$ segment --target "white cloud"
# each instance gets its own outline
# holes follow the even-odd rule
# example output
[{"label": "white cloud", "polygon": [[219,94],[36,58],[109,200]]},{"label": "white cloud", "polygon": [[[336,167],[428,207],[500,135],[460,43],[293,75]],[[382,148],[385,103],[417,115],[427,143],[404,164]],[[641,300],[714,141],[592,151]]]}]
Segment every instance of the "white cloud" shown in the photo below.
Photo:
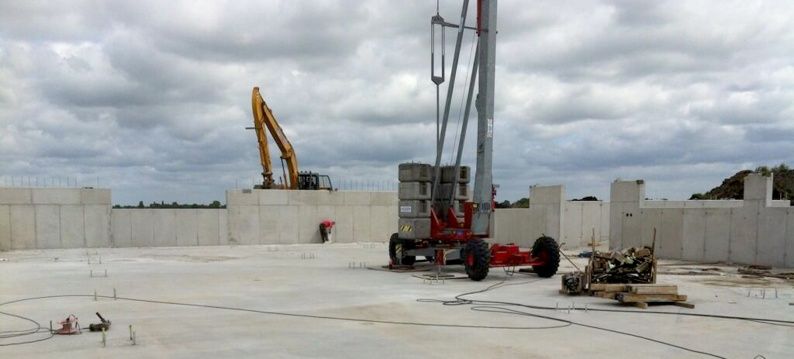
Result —
[{"label": "white cloud", "polygon": [[[397,162],[434,159],[435,91],[429,79],[429,18],[436,9],[432,1],[395,2],[386,0],[355,3],[340,1],[197,2],[173,1],[39,3],[35,2],[3,2],[0,12],[0,176],[70,177],[114,188],[114,201],[124,203],[154,200],[204,202],[223,198],[224,189],[257,181],[259,172],[255,136],[249,131],[251,87],[258,86],[288,132],[303,166],[351,181],[382,183],[394,180]],[[494,168],[500,199],[526,197],[530,183],[565,183],[571,196],[608,196],[608,183],[615,178],[645,178],[661,197],[680,198],[709,189],[734,171],[749,166],[792,162],[794,127],[793,4],[785,1],[701,1],[645,3],[597,0],[570,2],[500,2]],[[450,21],[458,21],[459,1],[442,1],[442,14]],[[473,164],[475,128],[469,129],[464,160]],[[470,37],[466,35],[461,67],[467,62]],[[455,91],[466,87],[462,71]],[[451,119],[459,118],[456,95]]]}]

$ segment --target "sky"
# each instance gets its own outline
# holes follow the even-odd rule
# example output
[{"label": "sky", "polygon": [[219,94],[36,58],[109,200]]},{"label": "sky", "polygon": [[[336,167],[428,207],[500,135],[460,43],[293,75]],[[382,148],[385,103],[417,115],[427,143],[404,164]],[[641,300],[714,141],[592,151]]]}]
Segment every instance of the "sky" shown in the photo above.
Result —
[{"label": "sky", "polygon": [[[68,185],[113,188],[113,203],[224,201],[226,188],[248,188],[261,179],[257,143],[251,127],[251,88],[258,86],[295,147],[301,169],[329,174],[339,188],[393,189],[399,162],[432,162],[435,154],[435,88],[430,79],[430,17],[435,14],[436,1],[72,1],[4,1],[0,2],[0,185]],[[687,199],[693,192],[705,192],[738,170],[794,161],[794,1],[544,1],[500,0],[498,11],[493,170],[499,201],[527,197],[530,185],[565,184],[568,198],[592,195],[608,200],[610,183],[616,179],[645,179],[649,198]],[[451,148],[461,116],[463,86],[471,65],[472,31],[465,32],[446,148]],[[462,1],[442,0],[439,13],[450,22],[459,22]],[[470,122],[463,164],[474,165],[476,121]],[[454,30],[447,31],[447,72],[454,44]],[[474,24],[474,0],[466,23]],[[449,150],[442,162],[453,161]]]}]

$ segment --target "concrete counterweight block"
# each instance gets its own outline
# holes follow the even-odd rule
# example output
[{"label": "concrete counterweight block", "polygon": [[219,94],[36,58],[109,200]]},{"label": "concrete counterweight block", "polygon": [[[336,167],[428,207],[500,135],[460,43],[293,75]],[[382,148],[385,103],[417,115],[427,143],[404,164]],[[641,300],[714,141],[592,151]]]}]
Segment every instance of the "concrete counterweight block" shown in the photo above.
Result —
[{"label": "concrete counterweight block", "polygon": [[454,184],[450,183],[441,183],[439,187],[437,195],[440,200],[448,200],[453,194],[452,192],[454,191],[454,199],[459,200],[465,200],[470,198],[470,193],[469,186],[463,183]]},{"label": "concrete counterweight block", "polygon": [[417,218],[400,218],[398,222],[398,235],[400,239],[421,239],[430,237],[430,218],[423,219]]},{"label": "concrete counterweight block", "polygon": [[[441,183],[452,183],[455,179],[455,175],[454,166],[443,166],[441,169]],[[459,174],[458,183],[470,183],[470,168],[467,166],[459,166]]]},{"label": "concrete counterweight block", "polygon": [[430,214],[431,202],[428,200],[400,200],[399,203],[399,218],[429,218]]},{"label": "concrete counterweight block", "polygon": [[398,198],[401,200],[423,200],[431,198],[431,191],[432,185],[428,182],[400,182],[398,190]]},{"label": "concrete counterweight block", "polygon": [[399,165],[398,177],[400,182],[427,182],[432,181],[433,173],[432,166],[428,164],[420,163],[403,163]]}]

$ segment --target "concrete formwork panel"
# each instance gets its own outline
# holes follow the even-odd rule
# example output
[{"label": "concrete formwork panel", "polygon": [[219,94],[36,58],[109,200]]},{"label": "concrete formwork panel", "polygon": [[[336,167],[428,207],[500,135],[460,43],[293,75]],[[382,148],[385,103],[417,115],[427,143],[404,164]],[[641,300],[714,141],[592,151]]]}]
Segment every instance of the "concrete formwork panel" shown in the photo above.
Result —
[{"label": "concrete formwork panel", "polygon": [[[601,202],[581,202],[582,210],[580,236],[577,245],[582,246],[589,246],[591,238],[594,234],[596,242],[600,240],[601,232],[601,220],[603,207]],[[566,227],[568,224],[568,218],[565,218]]]},{"label": "concrete formwork panel", "polygon": [[251,205],[236,205],[227,207],[229,238],[229,244],[258,244],[259,230],[259,206]]},{"label": "concrete formwork panel", "polygon": [[258,197],[258,205],[285,205],[289,204],[289,193],[292,191],[286,190],[254,190]]},{"label": "concrete formwork panel", "polygon": [[683,249],[683,234],[682,230],[683,226],[683,209],[661,209],[661,226],[657,233],[657,244],[661,244],[658,248],[659,257],[664,258],[681,258]]},{"label": "concrete formwork panel", "polygon": [[280,218],[278,211],[286,206],[259,206],[259,243],[264,244],[275,244],[280,243],[279,234],[279,224],[278,222]]},{"label": "concrete formwork panel", "polygon": [[36,249],[36,231],[35,210],[33,205],[16,205],[10,206],[11,230],[11,249]]},{"label": "concrete formwork panel", "polygon": [[729,251],[731,232],[731,209],[710,209],[705,211],[705,226],[704,251],[703,260],[708,261],[728,261],[729,257]]},{"label": "concrete formwork panel", "polygon": [[218,224],[219,228],[218,232],[220,237],[219,238],[219,243],[223,245],[229,244],[229,232],[228,211],[225,209],[218,209]]},{"label": "concrete formwork panel", "polygon": [[643,221],[643,218],[650,215],[649,218],[653,218],[653,211],[641,211],[636,205],[624,204],[623,205],[623,210],[619,215],[621,219],[621,248],[635,247],[643,244],[643,223],[653,223],[653,221]]},{"label": "concrete formwork panel", "polygon": [[344,204],[344,196],[343,192],[333,191],[327,191],[323,190],[321,191],[317,191],[317,205],[327,205],[338,206]]},{"label": "concrete formwork panel", "polygon": [[[135,211],[130,209],[111,209],[111,241],[113,247],[134,247],[132,239],[131,211]],[[88,220],[88,216],[86,214],[86,220]]]},{"label": "concrete formwork panel", "polygon": [[[611,205],[610,203],[602,202],[601,206],[600,219],[600,239],[596,236],[596,240],[605,241],[609,242],[610,234],[610,217]],[[596,234],[598,237],[599,232],[596,232]]]},{"label": "concrete formwork panel", "polygon": [[732,209],[731,218],[731,238],[729,256],[729,260],[734,262],[746,264],[753,264],[755,260],[757,248],[757,244],[756,239],[758,227],[758,213],[761,201],[745,201],[744,207]]},{"label": "concrete formwork panel", "polygon": [[155,246],[154,235],[154,227],[151,221],[152,213],[151,215],[151,210],[143,209],[137,209],[133,210],[130,210],[131,232],[131,245],[135,247],[148,247]]},{"label": "concrete formwork panel", "polygon": [[198,245],[202,246],[219,245],[223,242],[220,241],[221,235],[219,220],[220,211],[226,211],[222,209],[196,209],[197,233],[197,237]]},{"label": "concrete formwork panel", "polygon": [[[335,208],[335,219],[336,224],[334,237],[334,241],[348,243],[354,241],[354,236],[353,229],[354,223],[353,206],[340,206]],[[398,231],[396,226],[392,229],[392,233]]]},{"label": "concrete formwork panel", "polygon": [[370,192],[343,192],[344,196],[344,205],[370,205]]},{"label": "concrete formwork panel", "polygon": [[785,260],[785,266],[790,268],[794,268],[794,208],[788,208],[786,211],[787,215],[786,224],[786,237]]},{"label": "concrete formwork panel", "polygon": [[85,189],[80,189],[80,204],[96,205],[101,204],[110,205],[112,198],[110,189]]},{"label": "concrete formwork panel", "polygon": [[684,209],[682,233],[682,259],[703,261],[705,247],[706,217],[705,210],[693,208],[691,209]]},{"label": "concrete formwork panel", "polygon": [[198,234],[198,230],[199,224],[197,216],[197,209],[176,209],[174,212],[176,232],[176,245],[181,246],[194,246],[199,245]]},{"label": "concrete formwork panel", "polygon": [[278,212],[279,218],[278,226],[279,228],[279,243],[288,244],[292,244],[299,243],[298,212],[298,206],[284,206],[279,208]]},{"label": "concrete formwork panel", "polygon": [[513,243],[517,243],[522,240],[527,230],[529,223],[529,209],[518,208],[514,209],[510,208],[508,209],[496,209],[493,215],[494,223],[492,237],[493,242],[502,244]]},{"label": "concrete formwork panel", "polygon": [[35,205],[36,239],[36,248],[41,249],[45,249],[62,248],[60,237],[60,206],[56,205],[45,205]]},{"label": "concrete formwork panel", "polygon": [[632,247],[651,246],[653,242],[653,230],[656,229],[657,235],[656,248],[659,248],[660,241],[659,237],[662,224],[662,213],[661,209],[653,209],[645,208],[640,210],[640,215],[635,218],[636,215],[632,212],[632,216],[624,219],[626,221],[640,221],[640,233],[638,238],[631,238],[627,241],[624,237],[624,248]]},{"label": "concrete formwork panel", "polygon": [[397,208],[394,206],[372,206],[370,213],[370,237],[369,241],[380,242],[387,242],[397,226],[398,220]]},{"label": "concrete formwork panel", "polygon": [[176,246],[177,242],[176,233],[177,233],[176,222],[176,212],[179,210],[173,209],[156,209],[152,210],[150,219],[153,223],[154,231],[154,246]]},{"label": "concrete formwork panel", "polygon": [[353,242],[367,242],[372,240],[371,236],[370,227],[371,217],[370,206],[353,206]]},{"label": "concrete formwork panel", "polygon": [[6,205],[0,205],[0,251],[7,251],[11,249],[11,223],[10,206]]},{"label": "concrete formwork panel", "polygon": [[255,205],[259,205],[259,197],[262,192],[267,192],[272,190],[245,190],[246,192],[242,190],[229,190],[226,192],[227,202],[227,207],[236,206],[248,205],[249,206]]},{"label": "concrete formwork panel", "polygon": [[398,198],[396,192],[372,192],[370,198],[370,204],[374,206],[397,206],[398,202]]},{"label": "concrete formwork panel", "polygon": [[32,190],[28,188],[0,188],[0,204],[32,204]]},{"label": "concrete formwork panel", "polygon": [[321,220],[318,218],[317,211],[317,207],[314,205],[303,205],[298,207],[298,243],[322,243],[319,231],[319,224]]},{"label": "concrete formwork panel", "polygon": [[610,187],[610,203],[621,202],[643,202],[645,198],[645,185],[643,180],[636,180],[632,181],[614,181]]},{"label": "concrete formwork panel", "polygon": [[108,205],[85,205],[83,209],[84,210],[85,226],[85,242],[87,247],[110,247],[111,245],[110,237],[111,225],[111,207]]},{"label": "concrete formwork panel", "polygon": [[60,207],[60,235],[62,248],[81,248],[85,247],[85,219],[84,206],[80,205],[65,205]]},{"label": "concrete formwork panel", "polygon": [[786,245],[785,241],[786,233],[786,220],[787,214],[785,208],[767,208],[761,207],[758,219],[757,252],[754,263],[762,263],[766,265],[777,266],[785,266],[785,253]]},{"label": "concrete formwork panel", "polygon": [[564,202],[563,216],[565,224],[562,229],[562,234],[558,242],[565,243],[564,248],[572,248],[580,245],[582,234],[582,217],[583,207],[581,203],[573,202]]},{"label": "concrete formwork panel", "polygon": [[50,188],[36,188],[32,190],[32,198],[33,204],[64,204],[79,205],[81,202],[81,189]]},{"label": "concrete formwork panel", "polygon": [[608,220],[609,218],[609,234],[608,241],[610,250],[615,250],[623,248],[623,240],[622,236],[623,228],[623,211],[624,203],[620,202],[611,202],[610,205]]},{"label": "concrete formwork panel", "polygon": [[298,206],[315,206],[318,204],[318,200],[319,194],[326,191],[301,190],[296,191],[288,191],[288,204]]}]

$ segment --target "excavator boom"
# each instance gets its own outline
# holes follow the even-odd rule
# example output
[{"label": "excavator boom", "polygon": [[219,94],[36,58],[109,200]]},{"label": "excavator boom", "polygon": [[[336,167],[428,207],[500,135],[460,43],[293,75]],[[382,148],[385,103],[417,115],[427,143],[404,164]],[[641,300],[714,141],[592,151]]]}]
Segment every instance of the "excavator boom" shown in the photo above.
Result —
[{"label": "excavator boom", "polygon": [[287,138],[272,112],[261,95],[258,87],[254,87],[252,93],[252,110],[254,118],[254,126],[259,144],[260,154],[260,158],[263,169],[263,188],[275,188],[275,182],[273,179],[272,165],[268,148],[267,137],[264,131],[265,127],[273,138],[281,153],[281,159],[287,164],[287,176],[285,186],[288,189],[299,189],[298,172],[298,164],[296,155],[293,147]]}]

